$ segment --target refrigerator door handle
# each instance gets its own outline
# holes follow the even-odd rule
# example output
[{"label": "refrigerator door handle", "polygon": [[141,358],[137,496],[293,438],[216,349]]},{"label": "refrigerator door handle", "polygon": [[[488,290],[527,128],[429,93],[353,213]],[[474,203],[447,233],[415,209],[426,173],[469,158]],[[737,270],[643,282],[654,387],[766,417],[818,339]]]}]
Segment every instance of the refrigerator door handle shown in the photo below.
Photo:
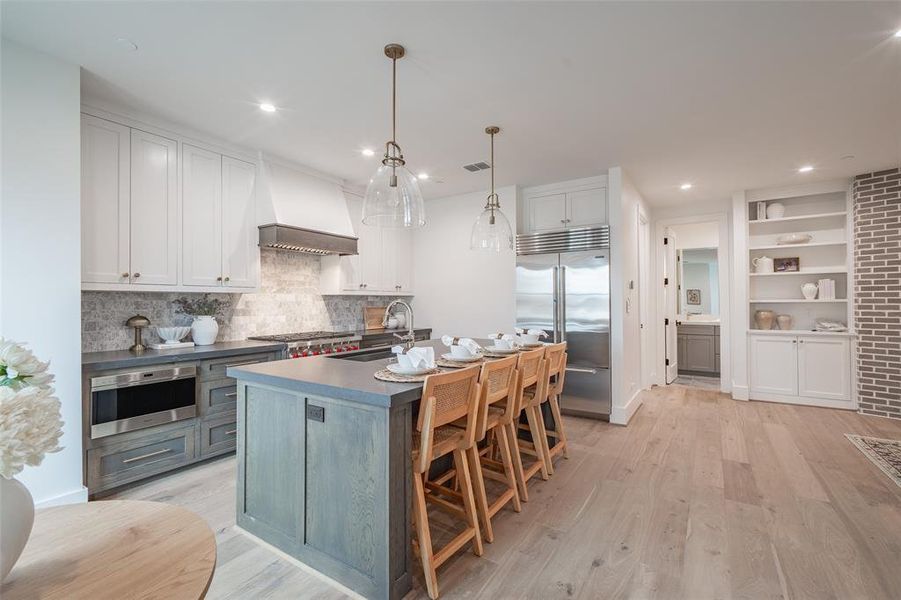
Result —
[{"label": "refrigerator door handle", "polygon": [[594,375],[598,373],[598,369],[588,368],[570,367],[568,366],[564,369],[568,372],[582,373]]},{"label": "refrigerator door handle", "polygon": [[560,338],[560,342],[566,342],[566,266],[560,266],[560,273],[560,322],[559,326]]},{"label": "refrigerator door handle", "polygon": [[560,300],[559,293],[559,267],[554,265],[553,270],[553,337],[555,344],[558,340],[559,324],[559,319],[558,321]]}]

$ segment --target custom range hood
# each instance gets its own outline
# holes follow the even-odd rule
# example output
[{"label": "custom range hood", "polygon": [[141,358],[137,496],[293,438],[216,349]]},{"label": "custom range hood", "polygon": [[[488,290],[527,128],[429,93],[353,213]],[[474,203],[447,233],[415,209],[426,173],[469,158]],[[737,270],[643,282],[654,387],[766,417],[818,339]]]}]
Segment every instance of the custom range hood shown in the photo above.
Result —
[{"label": "custom range hood", "polygon": [[257,222],[268,223],[259,227],[259,247],[321,255],[353,255],[358,253],[357,243],[343,190],[342,182],[275,161],[261,156],[261,181],[259,198],[260,212]]}]

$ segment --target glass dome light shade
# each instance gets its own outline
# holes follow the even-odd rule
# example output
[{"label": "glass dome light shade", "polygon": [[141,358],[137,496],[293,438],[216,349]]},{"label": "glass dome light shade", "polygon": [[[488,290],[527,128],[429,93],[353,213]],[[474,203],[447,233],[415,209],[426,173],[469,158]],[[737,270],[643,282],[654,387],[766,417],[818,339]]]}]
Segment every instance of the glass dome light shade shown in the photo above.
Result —
[{"label": "glass dome light shade", "polygon": [[508,219],[499,208],[485,208],[474,224],[472,230],[470,248],[474,250],[489,252],[500,252],[504,250],[512,250],[514,246],[514,240],[511,226]]},{"label": "glass dome light shade", "polygon": [[401,164],[393,168],[396,179],[396,186],[391,187],[392,167],[387,165],[381,165],[370,181],[363,200],[362,218],[363,224],[384,227],[422,227],[425,223],[425,213],[423,197],[416,176]]}]

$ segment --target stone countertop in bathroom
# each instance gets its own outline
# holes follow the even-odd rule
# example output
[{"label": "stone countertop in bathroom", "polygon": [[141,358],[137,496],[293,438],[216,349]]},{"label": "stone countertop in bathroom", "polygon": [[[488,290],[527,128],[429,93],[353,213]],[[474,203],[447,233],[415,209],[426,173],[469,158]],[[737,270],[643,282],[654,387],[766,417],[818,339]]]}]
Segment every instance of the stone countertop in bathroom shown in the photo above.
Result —
[{"label": "stone countertop in bathroom", "polygon": [[276,352],[285,350],[285,344],[278,342],[268,342],[248,340],[220,342],[211,345],[199,346],[169,350],[158,350],[148,349],[139,355],[127,350],[118,350],[82,353],[82,371],[97,371],[147,365],[203,360],[263,352]]}]

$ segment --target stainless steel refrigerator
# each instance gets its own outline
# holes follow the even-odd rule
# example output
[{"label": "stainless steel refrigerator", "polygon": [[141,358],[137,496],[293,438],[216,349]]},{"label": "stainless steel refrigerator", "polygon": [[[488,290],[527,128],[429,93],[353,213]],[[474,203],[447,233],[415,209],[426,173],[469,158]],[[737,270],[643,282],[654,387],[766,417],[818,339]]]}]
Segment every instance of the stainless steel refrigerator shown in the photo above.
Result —
[{"label": "stainless steel refrigerator", "polygon": [[568,358],[561,408],[564,413],[604,419],[609,418],[611,406],[610,341],[610,313],[609,228],[605,227],[517,235],[516,298],[516,316],[517,328],[544,330],[553,342],[567,341]]}]

